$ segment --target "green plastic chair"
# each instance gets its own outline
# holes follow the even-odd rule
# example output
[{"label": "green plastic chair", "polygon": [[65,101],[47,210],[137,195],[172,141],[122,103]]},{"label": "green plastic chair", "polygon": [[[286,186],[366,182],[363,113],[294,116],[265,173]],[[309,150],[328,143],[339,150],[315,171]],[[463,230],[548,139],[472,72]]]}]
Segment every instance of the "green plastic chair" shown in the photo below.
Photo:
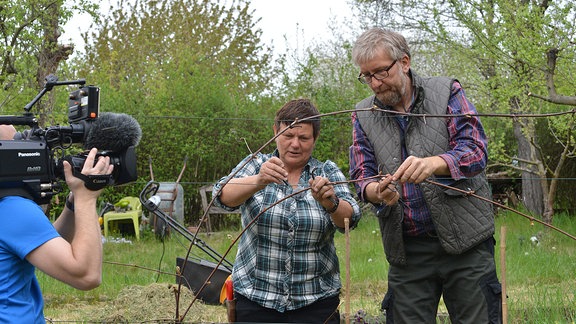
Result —
[{"label": "green plastic chair", "polygon": [[103,215],[104,231],[104,236],[108,237],[109,226],[109,222],[113,221],[124,220],[128,219],[133,221],[134,231],[137,240],[141,239],[140,238],[139,223],[142,213],[142,206],[140,200],[136,197],[132,197],[128,196],[123,198],[114,205],[117,206],[127,206],[125,211],[113,211],[107,212]]}]

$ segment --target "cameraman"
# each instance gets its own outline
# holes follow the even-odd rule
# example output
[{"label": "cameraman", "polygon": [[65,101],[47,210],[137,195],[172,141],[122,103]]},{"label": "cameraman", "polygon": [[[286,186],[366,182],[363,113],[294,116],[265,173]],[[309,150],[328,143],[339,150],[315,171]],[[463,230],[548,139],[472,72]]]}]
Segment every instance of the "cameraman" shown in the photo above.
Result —
[{"label": "cameraman", "polygon": [[[39,206],[31,200],[18,196],[7,196],[0,199],[0,220],[2,228],[0,232],[0,323],[45,323],[43,312],[43,299],[35,273],[35,268],[77,289],[89,290],[99,286],[101,282],[102,264],[102,250],[101,235],[96,208],[97,199],[102,190],[92,191],[86,188],[82,180],[72,175],[71,165],[64,160],[64,172],[67,185],[71,192],[66,202],[66,207],[52,225]],[[93,148],[86,159],[82,171],[83,175],[93,175],[110,174],[113,169],[109,157],[99,157],[95,164],[97,149]]]}]

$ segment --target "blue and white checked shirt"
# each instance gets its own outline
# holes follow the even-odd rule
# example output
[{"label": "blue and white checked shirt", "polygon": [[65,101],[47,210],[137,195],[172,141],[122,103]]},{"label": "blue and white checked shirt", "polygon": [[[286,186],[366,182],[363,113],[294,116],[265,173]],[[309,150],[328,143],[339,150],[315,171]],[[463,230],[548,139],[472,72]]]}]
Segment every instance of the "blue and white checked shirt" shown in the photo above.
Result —
[{"label": "blue and white checked shirt", "polygon": [[[233,283],[235,292],[240,294],[261,305],[281,312],[300,308],[321,299],[339,294],[341,285],[338,259],[333,239],[336,230],[344,231],[336,227],[328,213],[312,196],[309,190],[273,205],[295,191],[305,188],[309,188],[308,181],[312,176],[310,171],[314,170],[315,175],[326,177],[332,182],[346,181],[345,177],[333,161],[322,163],[312,157],[305,167],[299,180],[299,188],[295,190],[289,185],[281,184],[270,184],[255,194],[240,206],[243,227],[247,226],[254,218],[258,217],[257,221],[243,234],[239,242],[237,255],[233,269]],[[235,179],[258,174],[262,164],[273,156],[277,156],[277,151],[272,154],[260,154],[247,156],[230,174],[234,174],[246,161],[251,160],[235,174]],[[360,207],[352,195],[347,184],[338,184],[333,187],[339,199],[349,202],[355,211],[350,221],[350,228],[354,228],[361,216]],[[217,193],[229,176],[220,179],[212,191]],[[215,200],[216,205],[229,210],[236,209],[223,205],[217,196]]]}]

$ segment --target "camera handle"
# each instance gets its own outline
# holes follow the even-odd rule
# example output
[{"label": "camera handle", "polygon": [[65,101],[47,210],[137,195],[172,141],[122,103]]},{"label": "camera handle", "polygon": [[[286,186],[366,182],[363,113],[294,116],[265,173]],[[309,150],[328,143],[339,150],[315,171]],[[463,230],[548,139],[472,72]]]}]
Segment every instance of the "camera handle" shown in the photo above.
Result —
[{"label": "camera handle", "polygon": [[79,178],[84,181],[85,187],[92,191],[96,191],[104,188],[109,185],[113,184],[112,174],[104,175],[85,175],[81,173],[81,171],[73,167],[72,172],[75,177]]},{"label": "camera handle", "polygon": [[17,125],[36,126],[37,124],[37,120],[35,116],[31,114],[27,114],[23,116],[0,116],[0,125],[12,125],[16,126]]},{"label": "camera handle", "polygon": [[51,91],[54,86],[65,85],[83,85],[86,83],[85,79],[74,80],[66,81],[58,81],[58,77],[52,74],[50,74],[45,78],[46,82],[43,89],[37,94],[35,98],[24,107],[25,112],[28,114],[32,107],[46,92]]}]

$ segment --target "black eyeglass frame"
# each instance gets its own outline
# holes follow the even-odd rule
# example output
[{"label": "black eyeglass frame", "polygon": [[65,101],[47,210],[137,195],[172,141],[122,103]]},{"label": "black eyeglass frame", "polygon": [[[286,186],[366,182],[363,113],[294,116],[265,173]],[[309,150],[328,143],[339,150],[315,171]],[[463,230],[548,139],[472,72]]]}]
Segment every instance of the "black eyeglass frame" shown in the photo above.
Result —
[{"label": "black eyeglass frame", "polygon": [[[374,78],[380,81],[385,79],[389,76],[389,72],[394,65],[395,65],[398,60],[394,60],[392,64],[389,65],[389,66],[374,73],[366,75],[360,73],[357,79],[363,84],[369,84],[372,82],[372,78]],[[385,75],[381,74],[385,73]]]}]

